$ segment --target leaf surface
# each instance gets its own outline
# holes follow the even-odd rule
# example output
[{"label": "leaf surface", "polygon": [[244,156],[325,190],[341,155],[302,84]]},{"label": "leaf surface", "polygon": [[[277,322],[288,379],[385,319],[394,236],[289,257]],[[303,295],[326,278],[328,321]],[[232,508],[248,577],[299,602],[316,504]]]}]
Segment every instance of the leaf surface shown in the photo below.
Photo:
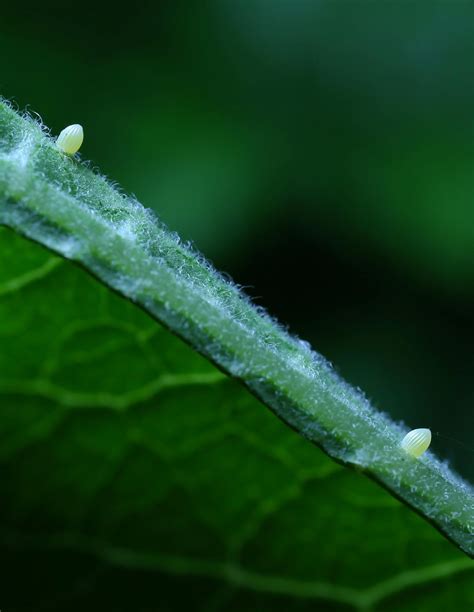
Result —
[{"label": "leaf surface", "polygon": [[[402,451],[399,443],[406,429],[373,409],[363,395],[342,381],[324,359],[253,306],[241,292],[137,203],[121,194],[86,167],[60,153],[35,122],[0,104],[0,222],[51,249],[47,251],[1,231],[1,339],[2,471],[6,547],[38,549],[44,566],[59,555],[72,555],[108,574],[111,566],[125,572],[151,573],[192,577],[196,585],[206,585],[205,607],[235,604],[237,609],[275,598],[301,605],[311,598],[367,610],[401,591],[447,578],[465,581],[471,570],[470,562],[444,542],[434,530],[363,476],[338,466],[342,463],[376,480],[423,516],[468,554],[473,555],[473,496],[471,487],[430,454],[416,461]],[[150,314],[154,320],[51,252],[75,261]],[[263,409],[257,396],[283,420],[337,461],[333,462]],[[382,563],[377,557],[393,550],[395,533],[407,539],[397,559]],[[159,321],[214,363],[215,367],[155,322]],[[90,576],[91,593],[103,582]],[[368,567],[362,570],[359,551]]]},{"label": "leaf surface", "polygon": [[474,597],[474,565],[420,517],[360,473],[342,467],[273,416],[258,400],[129,302],[116,296],[81,270],[7,230],[0,230],[0,500],[1,542],[3,550],[2,605],[8,610],[115,609],[149,610],[151,600],[157,609],[236,610],[418,610],[465,609]]}]

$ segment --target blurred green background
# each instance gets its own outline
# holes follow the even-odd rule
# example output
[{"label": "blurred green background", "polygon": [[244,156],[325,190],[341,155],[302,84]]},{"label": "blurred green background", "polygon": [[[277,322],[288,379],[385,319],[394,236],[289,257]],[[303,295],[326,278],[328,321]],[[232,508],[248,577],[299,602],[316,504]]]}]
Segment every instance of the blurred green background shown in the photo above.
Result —
[{"label": "blurred green background", "polygon": [[244,287],[261,304],[332,361],[346,379],[365,390],[376,406],[413,427],[429,427],[447,437],[435,437],[433,447],[465,476],[474,479],[472,432],[473,427],[474,261],[474,3],[426,1],[204,0],[183,2],[141,2],[132,7],[95,4],[42,3],[41,9],[24,3],[2,5],[0,44],[0,93],[23,109],[28,105],[57,134],[67,124],[78,122],[85,126],[84,155],[160,217]]}]

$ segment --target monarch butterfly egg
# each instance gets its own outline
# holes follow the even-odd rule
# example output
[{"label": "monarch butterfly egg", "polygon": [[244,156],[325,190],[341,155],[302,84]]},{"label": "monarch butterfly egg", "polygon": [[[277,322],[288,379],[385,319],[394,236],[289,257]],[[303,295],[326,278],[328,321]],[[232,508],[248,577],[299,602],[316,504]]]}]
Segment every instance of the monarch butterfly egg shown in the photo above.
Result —
[{"label": "monarch butterfly egg", "polygon": [[56,143],[57,147],[65,153],[69,155],[75,154],[81,146],[83,141],[84,135],[82,126],[78,124],[73,124],[63,129],[58,136]]},{"label": "monarch butterfly egg", "polygon": [[430,445],[432,437],[430,429],[424,428],[415,429],[407,433],[401,442],[401,446],[406,452],[414,457],[418,458],[427,450]]}]

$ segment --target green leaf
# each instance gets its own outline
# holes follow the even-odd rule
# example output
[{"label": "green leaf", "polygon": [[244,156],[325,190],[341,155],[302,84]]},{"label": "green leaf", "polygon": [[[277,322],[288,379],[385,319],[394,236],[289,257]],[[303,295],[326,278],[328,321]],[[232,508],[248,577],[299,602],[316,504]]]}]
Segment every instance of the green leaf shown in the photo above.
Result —
[{"label": "green leaf", "polygon": [[[473,555],[473,491],[431,455],[415,461],[398,447],[405,429],[372,409],[366,398],[338,378],[326,361],[254,308],[237,290],[137,203],[125,197],[85,167],[61,154],[34,121],[20,117],[4,104],[0,108],[0,222],[83,265],[112,288],[133,300],[231,376],[227,377],[128,302],[117,297],[78,270],[38,248],[2,233],[0,390],[2,400],[1,445],[3,541],[13,552],[27,548],[46,575],[38,579],[39,599],[61,608],[61,596],[79,590],[73,600],[107,597],[110,566],[121,581],[114,594],[118,602],[135,592],[136,584],[160,586],[169,609],[177,609],[197,589],[205,607],[233,606],[237,609],[298,606],[313,599],[364,609],[381,605],[408,589],[409,607],[416,598],[416,587],[427,584],[434,597],[467,602],[472,594],[472,565],[422,520],[360,474],[340,467],[273,417],[236,382],[241,382],[285,421],[339,462],[376,479],[423,515],[467,553]],[[65,588],[47,583],[53,566]],[[190,590],[175,592],[185,575]],[[9,569],[15,574],[15,552]],[[169,575],[182,577],[175,584]]]},{"label": "green leaf", "polygon": [[258,400],[129,302],[117,296],[75,266],[3,228],[0,232],[0,538],[4,560],[0,598],[6,610],[111,610],[214,610],[224,606],[232,610],[424,610],[469,609],[474,595],[474,564],[420,517],[361,474],[340,465],[273,416]]}]

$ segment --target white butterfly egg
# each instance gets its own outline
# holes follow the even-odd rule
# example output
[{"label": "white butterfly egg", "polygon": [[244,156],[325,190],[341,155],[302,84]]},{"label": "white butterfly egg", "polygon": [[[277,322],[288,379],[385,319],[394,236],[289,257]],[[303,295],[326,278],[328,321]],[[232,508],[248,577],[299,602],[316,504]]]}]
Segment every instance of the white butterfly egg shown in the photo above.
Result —
[{"label": "white butterfly egg", "polygon": [[431,442],[432,436],[430,429],[424,428],[418,428],[420,429],[415,429],[406,434],[401,443],[401,447],[409,454],[416,458],[420,457],[429,447]]},{"label": "white butterfly egg", "polygon": [[84,136],[82,125],[74,124],[63,129],[58,136],[56,143],[57,147],[65,153],[69,155],[75,154],[80,148],[83,142]]}]

